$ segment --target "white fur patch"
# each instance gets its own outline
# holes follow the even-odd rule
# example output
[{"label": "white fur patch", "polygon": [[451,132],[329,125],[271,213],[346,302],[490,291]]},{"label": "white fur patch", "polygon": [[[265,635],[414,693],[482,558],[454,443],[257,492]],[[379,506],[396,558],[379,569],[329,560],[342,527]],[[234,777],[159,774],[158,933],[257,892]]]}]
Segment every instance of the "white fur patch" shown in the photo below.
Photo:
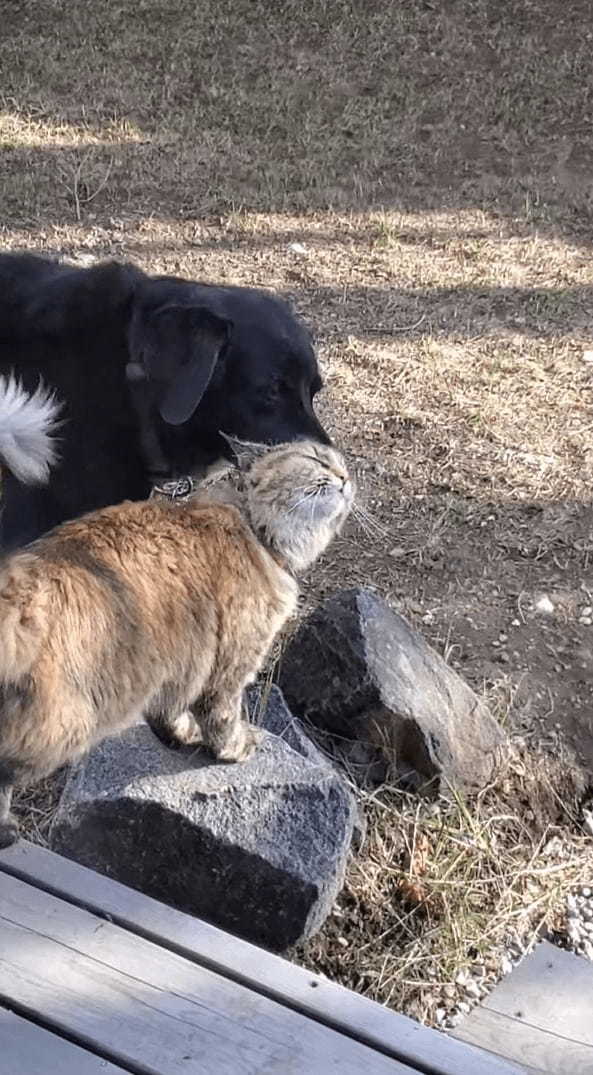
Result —
[{"label": "white fur patch", "polygon": [[0,462],[10,470],[16,478],[26,484],[47,483],[51,466],[55,463],[57,456],[54,438],[60,407],[51,393],[40,385],[33,395],[28,394],[12,375],[8,378],[0,377]]}]

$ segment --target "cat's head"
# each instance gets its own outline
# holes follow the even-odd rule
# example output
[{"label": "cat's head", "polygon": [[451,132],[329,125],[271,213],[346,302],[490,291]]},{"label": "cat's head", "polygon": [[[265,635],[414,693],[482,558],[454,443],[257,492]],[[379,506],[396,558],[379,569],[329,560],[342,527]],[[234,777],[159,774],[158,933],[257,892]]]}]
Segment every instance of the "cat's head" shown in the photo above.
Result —
[{"label": "cat's head", "polygon": [[280,556],[293,571],[302,571],[317,559],[341,529],[353,504],[354,486],[341,455],[331,447],[304,440],[277,446],[250,444],[227,438],[233,450],[237,464],[243,475],[244,492],[251,525],[262,541]]}]

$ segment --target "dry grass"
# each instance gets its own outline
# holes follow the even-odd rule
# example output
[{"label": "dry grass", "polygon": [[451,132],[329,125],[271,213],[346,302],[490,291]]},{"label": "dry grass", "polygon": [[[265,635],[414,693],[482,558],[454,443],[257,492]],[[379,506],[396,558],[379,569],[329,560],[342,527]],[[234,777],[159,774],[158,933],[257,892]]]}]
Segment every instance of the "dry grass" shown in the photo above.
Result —
[{"label": "dry grass", "polygon": [[[291,0],[275,5],[243,0],[117,3],[24,0],[3,13],[0,103],[0,236],[5,246],[38,248],[85,262],[108,256],[133,259],[148,270],[272,287],[291,297],[315,330],[326,379],[324,419],[350,454],[371,519],[353,526],[306,585],[305,603],[343,584],[371,583],[417,625],[479,691],[485,690],[507,724],[534,744],[544,735],[568,737],[589,766],[593,761],[593,608],[592,365],[583,356],[592,349],[592,38],[590,0],[468,0],[433,2]],[[526,941],[585,865],[586,848],[567,815],[561,827],[567,866],[563,877],[545,853],[557,817],[534,829],[526,812],[491,789],[467,815],[460,803],[436,814],[385,788],[369,806],[369,844],[352,867],[338,917],[319,941],[335,976],[432,1019],[443,990],[475,950],[496,961],[507,923]],[[425,902],[404,913],[398,899],[413,831],[426,842]],[[44,839],[52,804],[28,796],[20,803],[35,838]],[[542,593],[552,599],[552,613],[539,611]]]},{"label": "dry grass", "polygon": [[593,878],[593,849],[590,838],[581,830],[583,786],[582,772],[567,758],[529,750],[517,747],[504,778],[469,802],[454,792],[448,802],[431,803],[388,786],[360,796],[369,829],[363,853],[353,857],[339,902],[323,931],[294,955],[300,962],[368,996],[435,1026],[443,1023],[459,1002],[474,1004],[492,988],[507,964],[530,949],[542,935],[564,934],[566,897],[577,885]]}]

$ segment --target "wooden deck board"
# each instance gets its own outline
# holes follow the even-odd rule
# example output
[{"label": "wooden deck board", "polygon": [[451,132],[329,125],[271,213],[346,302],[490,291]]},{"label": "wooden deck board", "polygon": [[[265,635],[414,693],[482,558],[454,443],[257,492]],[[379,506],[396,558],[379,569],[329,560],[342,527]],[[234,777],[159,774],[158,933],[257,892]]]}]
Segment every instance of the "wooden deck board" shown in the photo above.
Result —
[{"label": "wooden deck board", "polygon": [[451,1039],[273,955],[229,935],[207,923],[167,907],[124,886],[52,853],[22,841],[0,854],[0,871],[22,879],[73,904],[108,917],[115,923],[141,938],[146,938],[191,961],[315,1021],[401,1061],[415,1070],[433,1075],[524,1075],[526,1069]]},{"label": "wooden deck board", "polygon": [[0,1008],[0,1072],[4,1075],[126,1075],[125,1070],[34,1024],[11,1011]]},{"label": "wooden deck board", "polygon": [[414,1070],[338,1033],[125,930],[5,874],[0,885],[0,996],[9,997],[17,1010],[33,1012],[46,1024],[107,1055],[113,1062],[147,1075],[253,1075],[276,1072],[304,1075],[317,1070],[350,1075],[412,1075]]},{"label": "wooden deck board", "polygon": [[498,1051],[505,1056],[528,1065],[530,1070],[558,1075],[593,1075],[593,965],[585,959],[564,951],[544,941],[507,977],[503,979],[481,1005],[475,1008],[456,1030],[456,1036],[465,1041]]}]

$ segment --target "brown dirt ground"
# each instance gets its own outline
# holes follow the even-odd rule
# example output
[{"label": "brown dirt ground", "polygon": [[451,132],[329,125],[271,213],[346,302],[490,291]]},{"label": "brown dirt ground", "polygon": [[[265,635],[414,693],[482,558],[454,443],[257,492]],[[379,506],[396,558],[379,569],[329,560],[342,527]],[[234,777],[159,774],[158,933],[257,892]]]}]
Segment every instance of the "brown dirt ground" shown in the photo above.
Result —
[{"label": "brown dirt ground", "polygon": [[[589,767],[593,767],[593,443],[593,271],[590,253],[593,222],[593,27],[590,0],[413,0],[403,5],[396,0],[290,0],[273,6],[258,0],[139,0],[134,4],[22,0],[3,10],[0,50],[0,239],[4,247],[37,249],[85,261],[110,256],[133,259],[149,271],[270,287],[288,295],[314,328],[325,375],[324,418],[353,461],[371,520],[368,531],[353,526],[307,583],[308,599],[350,582],[372,584],[426,633],[511,726],[533,737],[563,731]],[[543,595],[552,602],[551,612],[537,610]]]}]

